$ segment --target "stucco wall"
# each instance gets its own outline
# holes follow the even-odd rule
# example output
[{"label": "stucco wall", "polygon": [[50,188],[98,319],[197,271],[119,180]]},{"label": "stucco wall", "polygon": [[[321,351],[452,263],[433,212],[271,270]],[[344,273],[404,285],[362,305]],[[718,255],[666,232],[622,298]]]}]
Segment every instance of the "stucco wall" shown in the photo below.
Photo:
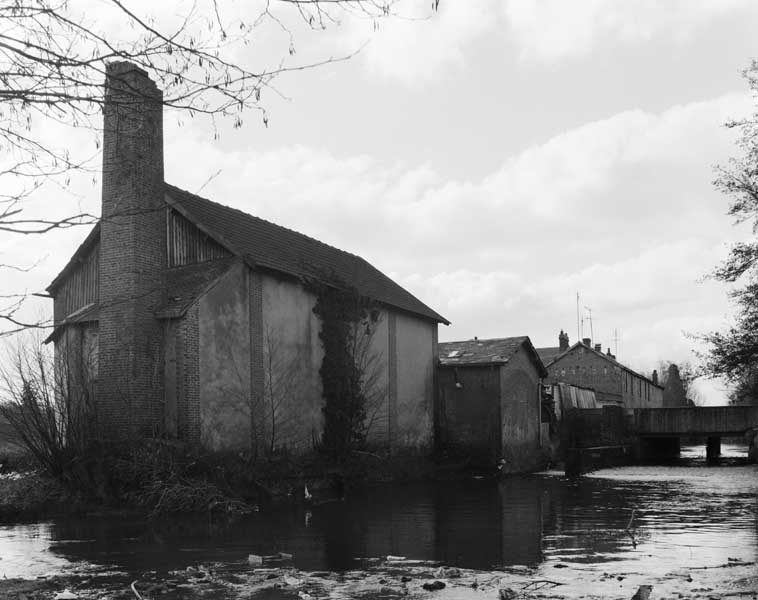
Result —
[{"label": "stucco wall", "polygon": [[400,313],[396,313],[397,390],[397,425],[393,432],[393,445],[420,448],[431,447],[433,439],[434,363],[437,324]]},{"label": "stucco wall", "polygon": [[534,469],[539,463],[542,456],[540,428],[539,377],[536,367],[527,354],[525,349],[520,348],[500,370],[502,451],[504,462],[503,471],[508,472],[520,472]]},{"label": "stucco wall", "polygon": [[264,274],[261,278],[263,311],[262,329],[264,373],[264,405],[263,409],[264,425],[264,437],[270,448],[273,434],[273,446],[299,451],[309,450],[321,434],[323,421],[322,406],[322,390],[319,372],[323,357],[323,351],[319,337],[320,321],[313,311],[316,299],[297,282],[275,278]]},{"label": "stucco wall", "polygon": [[[319,371],[323,360],[323,349],[319,336],[321,321],[312,311],[317,299],[298,282],[265,274],[248,272],[246,267],[239,265],[230,270],[199,302],[200,437],[203,444],[212,449],[249,449],[253,438],[257,451],[266,453],[275,449],[303,452],[310,450],[323,431],[323,397]],[[421,448],[431,446],[434,396],[434,359],[436,324],[384,309],[367,338],[369,358],[366,363],[368,440],[370,444]],[[260,326],[256,322],[255,298],[259,291]],[[262,372],[260,387],[255,374]]]},{"label": "stucco wall", "polygon": [[438,372],[440,428],[440,447],[449,454],[471,457],[478,461],[496,464],[501,457],[500,398],[500,368],[496,366],[461,366],[459,367],[440,367]]},{"label": "stucco wall", "polygon": [[200,441],[205,447],[215,450],[249,450],[251,438],[250,385],[250,353],[249,310],[247,289],[248,275],[246,268],[239,264],[229,270],[200,300],[198,305],[199,349],[199,399]]},{"label": "stucco wall", "polygon": [[389,349],[390,345],[389,332],[389,312],[382,310],[379,314],[379,320],[372,328],[368,341],[369,345],[366,374],[368,392],[367,397],[367,442],[372,445],[387,445],[390,439],[391,431],[389,392]]}]

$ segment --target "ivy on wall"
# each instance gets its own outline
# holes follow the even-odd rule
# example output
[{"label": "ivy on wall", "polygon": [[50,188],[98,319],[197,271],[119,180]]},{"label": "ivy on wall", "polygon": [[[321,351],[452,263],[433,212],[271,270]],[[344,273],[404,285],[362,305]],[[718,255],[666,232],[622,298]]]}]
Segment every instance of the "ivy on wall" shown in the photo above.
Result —
[{"label": "ivy on wall", "polygon": [[333,459],[339,460],[347,456],[351,450],[359,448],[365,444],[367,431],[367,393],[365,387],[365,361],[361,360],[372,329],[378,321],[379,313],[376,302],[362,295],[354,287],[343,285],[336,286],[318,282],[310,282],[309,287],[317,299],[313,311],[321,321],[320,339],[324,350],[324,357],[319,371],[322,383],[324,426],[321,442],[322,450]]}]

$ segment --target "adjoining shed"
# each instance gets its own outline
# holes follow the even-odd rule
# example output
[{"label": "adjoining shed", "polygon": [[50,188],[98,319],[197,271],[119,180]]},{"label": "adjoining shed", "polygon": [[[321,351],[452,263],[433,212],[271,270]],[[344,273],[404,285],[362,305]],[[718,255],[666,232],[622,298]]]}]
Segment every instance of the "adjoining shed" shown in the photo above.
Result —
[{"label": "adjoining shed", "polygon": [[541,423],[541,380],[548,374],[528,336],[482,340],[477,339],[439,344],[438,395],[438,444],[448,454],[465,456],[482,464],[501,464],[504,472],[524,472],[538,467],[543,457],[548,438],[547,427]]}]

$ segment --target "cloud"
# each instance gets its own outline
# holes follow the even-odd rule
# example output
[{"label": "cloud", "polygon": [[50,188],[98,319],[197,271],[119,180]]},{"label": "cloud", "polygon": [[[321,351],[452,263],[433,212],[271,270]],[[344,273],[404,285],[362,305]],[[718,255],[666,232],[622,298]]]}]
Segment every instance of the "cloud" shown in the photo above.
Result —
[{"label": "cloud", "polygon": [[360,57],[370,76],[382,80],[395,81],[411,87],[419,86],[466,67],[465,48],[486,32],[496,27],[499,13],[497,0],[470,0],[463,2],[441,2],[438,12],[430,12],[428,2],[407,3],[398,7],[400,17],[381,22],[379,29],[375,31],[371,28],[372,23],[353,21],[348,24],[339,42],[346,51],[365,45]]},{"label": "cloud", "polygon": [[752,10],[754,4],[749,0],[671,0],[664,2],[656,0],[638,0],[634,2],[620,2],[613,0],[582,0],[567,2],[560,0],[506,0],[502,6],[503,14],[522,59],[546,63],[585,56],[601,44],[638,44],[659,37],[678,43],[689,41],[698,30],[712,26],[713,20],[738,10]]},{"label": "cloud", "polygon": [[[218,146],[208,146],[202,136],[190,137],[182,129],[166,131],[166,173],[168,182],[196,192],[216,170],[222,173],[207,184],[202,194],[365,257],[454,323],[440,332],[441,340],[528,334],[537,345],[554,345],[558,329],[576,330],[576,291],[582,294],[581,304],[593,307],[595,337],[608,346],[616,328],[622,332],[623,357],[634,368],[651,368],[660,360],[685,360],[691,344],[682,337],[682,330],[697,331],[717,327],[725,310],[724,290],[718,284],[697,282],[724,254],[724,242],[745,233],[733,228],[725,213],[727,204],[710,187],[711,165],[732,153],[734,139],[721,125],[727,115],[736,117],[750,106],[747,95],[729,95],[675,107],[662,112],[628,111],[569,130],[505,158],[490,174],[475,180],[453,179],[430,164],[386,163],[367,155],[343,156],[300,145],[263,152],[251,150],[226,151]],[[32,274],[13,274],[7,285],[37,291],[50,281],[85,234],[62,231],[45,239],[50,257]],[[39,255],[33,239],[16,247],[7,242],[0,250],[18,257]]]}]

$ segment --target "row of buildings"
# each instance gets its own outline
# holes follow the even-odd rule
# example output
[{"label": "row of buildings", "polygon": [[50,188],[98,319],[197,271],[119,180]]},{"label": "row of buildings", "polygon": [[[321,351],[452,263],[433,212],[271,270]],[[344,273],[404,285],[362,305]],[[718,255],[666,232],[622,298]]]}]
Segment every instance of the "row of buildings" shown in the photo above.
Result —
[{"label": "row of buildings", "polygon": [[200,197],[163,181],[162,93],[143,70],[125,61],[109,64],[105,84],[102,192],[102,217],[47,290],[54,301],[54,329],[49,337],[66,372],[68,389],[90,390],[99,417],[115,430],[175,438],[214,450],[307,451],[318,441],[324,426],[321,370],[324,354],[320,316],[315,311],[318,286],[348,286],[376,304],[361,336],[364,383],[371,381],[365,396],[368,443],[392,448],[481,447],[517,471],[536,461],[547,439],[543,407],[543,385],[561,382],[593,390],[597,403],[628,406],[661,406],[662,387],[629,369],[586,339],[571,346],[562,331],[556,348],[535,348],[528,337],[438,343],[437,329],[446,319],[361,258],[275,224]]}]

